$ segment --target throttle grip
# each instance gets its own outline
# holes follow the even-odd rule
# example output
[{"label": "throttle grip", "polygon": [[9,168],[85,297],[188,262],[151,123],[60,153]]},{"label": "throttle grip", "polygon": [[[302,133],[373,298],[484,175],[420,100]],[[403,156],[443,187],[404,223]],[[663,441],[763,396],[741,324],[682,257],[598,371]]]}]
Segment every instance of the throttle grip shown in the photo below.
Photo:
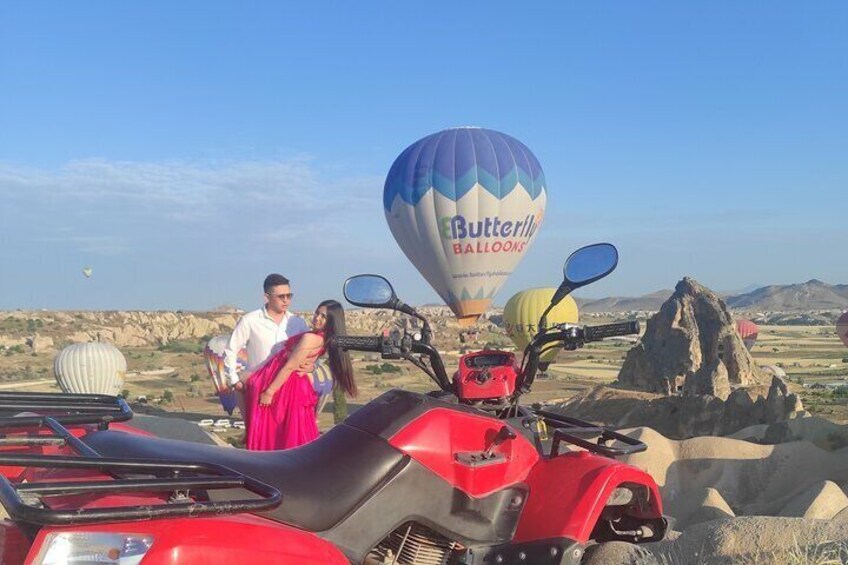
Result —
[{"label": "throttle grip", "polygon": [[638,321],[625,322],[596,326],[588,326],[584,328],[584,339],[587,341],[596,341],[611,337],[638,334],[640,330],[640,325]]},{"label": "throttle grip", "polygon": [[343,350],[351,350],[377,352],[379,353],[383,351],[383,337],[375,336],[362,336],[338,335],[333,338],[335,344]]}]

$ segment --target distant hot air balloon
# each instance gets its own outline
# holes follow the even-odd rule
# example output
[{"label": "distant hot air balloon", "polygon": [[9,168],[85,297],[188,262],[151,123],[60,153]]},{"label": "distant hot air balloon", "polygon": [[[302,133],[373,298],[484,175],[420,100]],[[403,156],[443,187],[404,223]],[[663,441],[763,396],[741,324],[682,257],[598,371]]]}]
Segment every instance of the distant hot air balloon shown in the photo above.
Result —
[{"label": "distant hot air balloon", "polygon": [[98,342],[73,344],[66,347],[58,354],[54,362],[54,371],[57,382],[63,391],[67,393],[77,393],[117,395],[122,389],[127,368],[126,360],[120,351],[113,344]]},{"label": "distant hot air balloon", "polygon": [[[507,333],[518,349],[522,351],[539,329],[537,325],[542,314],[549,305],[556,290],[555,288],[536,288],[518,292],[509,299],[504,308],[503,317]],[[547,316],[548,328],[555,324],[578,322],[578,306],[571,296],[567,296],[550,311]],[[542,355],[540,360],[543,365],[543,371],[555,358],[560,348],[552,348]]]},{"label": "distant hot air balloon", "polygon": [[841,316],[837,321],[836,326],[836,330],[842,342],[848,347],[848,312],[844,312]]},{"label": "distant hot air balloon", "polygon": [[[227,377],[224,362],[224,353],[230,336],[227,334],[216,336],[210,339],[203,352],[208,372],[212,378],[221,403],[228,414],[232,414],[237,405],[237,395],[229,386],[229,381]],[[240,373],[246,366],[246,350],[240,350],[237,369]]]},{"label": "distant hot air balloon", "polygon": [[487,310],[495,294],[517,265],[534,239],[543,218],[547,196],[544,174],[538,161],[528,148],[512,137],[495,131],[477,128],[457,128],[443,131],[424,138],[405,149],[392,165],[385,182],[383,202],[388,225],[403,252],[452,310],[462,326],[470,325]]},{"label": "distant hot air balloon", "polygon": [[746,348],[750,351],[756,342],[759,328],[755,323],[745,319],[740,319],[736,321],[736,329],[743,341]]},{"label": "distant hot air balloon", "polygon": [[89,278],[92,276],[93,270],[91,267],[84,267],[82,271],[83,275],[87,278]]}]

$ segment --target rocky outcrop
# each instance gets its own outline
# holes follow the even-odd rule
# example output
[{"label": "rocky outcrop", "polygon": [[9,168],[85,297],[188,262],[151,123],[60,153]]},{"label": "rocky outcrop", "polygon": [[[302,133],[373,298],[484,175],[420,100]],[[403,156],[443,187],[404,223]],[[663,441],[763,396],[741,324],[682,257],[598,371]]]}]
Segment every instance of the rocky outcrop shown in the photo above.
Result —
[{"label": "rocky outcrop", "polygon": [[791,499],[780,512],[780,516],[809,518],[829,520],[833,518],[848,506],[848,498],[840,487],[834,482],[827,480],[816,484]]},{"label": "rocky outcrop", "polygon": [[27,345],[29,345],[33,353],[37,354],[52,351],[54,348],[54,342],[52,338],[36,334],[27,340]]},{"label": "rocky outcrop", "polygon": [[[173,341],[196,340],[231,332],[242,313],[232,308],[222,308],[218,312],[77,311],[24,311],[0,312],[0,317],[6,324],[0,339],[0,346],[7,349],[18,346],[31,347],[35,339],[35,347],[54,348],[70,343],[109,342],[119,347],[156,347]],[[385,309],[350,309],[346,312],[348,333],[362,335],[377,335],[388,329],[399,328],[405,323],[410,330],[420,329],[419,321]],[[460,328],[452,312],[447,307],[423,306],[418,310],[430,319],[435,334],[437,347],[442,349],[458,340]],[[501,315],[493,310],[480,319],[475,330],[500,333],[498,326],[490,319]],[[312,314],[309,310],[294,312],[309,321]]]},{"label": "rocky outcrop", "polygon": [[707,395],[666,395],[623,390],[600,385],[587,393],[580,393],[564,403],[552,408],[554,412],[619,428],[623,427],[648,426],[671,438],[678,439],[714,435],[721,436],[731,434],[752,426],[771,425],[807,415],[797,395],[788,391],[784,382],[777,377],[773,377],[767,396],[756,394],[750,389],[740,388],[733,391],[726,400]]},{"label": "rocky outcrop", "polygon": [[588,565],[626,564],[631,565],[736,565],[740,564],[781,565],[792,563],[848,563],[848,524],[832,521],[798,518],[752,516],[733,519],[709,521],[697,524],[678,535],[670,534],[662,542],[640,545],[629,544],[624,542],[608,542],[589,547],[581,564]]},{"label": "rocky outcrop", "polygon": [[617,380],[625,388],[661,394],[707,395],[725,400],[735,387],[768,383],[768,378],[763,375],[753,361],[736,330],[734,323],[726,306],[717,295],[688,276],[678,283],[672,296],[663,304],[658,313],[648,320],[646,331],[639,344],[628,352]]},{"label": "rocky outcrop", "polygon": [[798,441],[809,441],[818,447],[827,451],[835,451],[848,447],[848,425],[834,423],[819,417],[804,417],[785,420],[769,425],[758,425],[746,428],[732,434],[733,438],[764,444],[777,444]]},{"label": "rocky outcrop", "polygon": [[[233,313],[142,312],[136,311],[78,312],[35,312],[17,311],[4,314],[4,319],[10,329],[7,335],[0,337],[0,345],[23,344],[30,346],[36,354],[41,350],[50,350],[63,343],[110,342],[119,347],[141,347],[162,345],[174,340],[195,340],[231,331],[239,316]],[[32,332],[32,325],[37,325],[37,333]]]},{"label": "rocky outcrop", "polygon": [[150,345],[163,345],[175,340],[198,339],[231,331],[237,320],[237,316],[230,314],[216,315],[211,319],[191,314],[167,312],[156,313],[138,312],[117,312],[115,313],[97,313],[95,318],[85,328],[70,335],[70,341],[75,342],[104,341],[112,343],[120,347],[136,347]]}]

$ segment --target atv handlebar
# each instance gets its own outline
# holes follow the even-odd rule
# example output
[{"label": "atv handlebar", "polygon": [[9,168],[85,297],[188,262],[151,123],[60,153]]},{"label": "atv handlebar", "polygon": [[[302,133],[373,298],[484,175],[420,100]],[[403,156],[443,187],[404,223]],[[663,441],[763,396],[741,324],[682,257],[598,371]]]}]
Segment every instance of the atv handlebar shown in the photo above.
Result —
[{"label": "atv handlebar", "polygon": [[[441,390],[453,393],[453,387],[445,369],[443,362],[439,353],[430,345],[421,341],[412,340],[409,336],[400,337],[386,336],[360,336],[338,335],[333,338],[336,345],[344,350],[366,351],[380,353],[383,358],[390,359],[398,359],[403,358],[411,361],[424,370],[434,380]],[[414,358],[412,354],[424,355],[429,359],[430,367],[426,367]]]},{"label": "atv handlebar", "polygon": [[532,386],[539,367],[539,360],[546,344],[560,341],[565,349],[575,349],[591,341],[598,341],[609,337],[638,334],[640,330],[639,322],[632,321],[596,326],[574,326],[567,324],[559,325],[549,330],[541,329],[528,345],[525,351],[525,364],[524,369],[516,384],[516,394],[518,395],[528,392]]},{"label": "atv handlebar", "polygon": [[[410,335],[398,336],[360,336],[338,335],[333,338],[335,345],[344,350],[354,350],[380,353],[384,359],[405,359],[412,362],[427,373],[444,392],[455,393],[454,388],[448,376],[440,354],[427,342],[412,339]],[[588,342],[601,340],[609,337],[638,334],[641,326],[636,321],[595,326],[582,327],[565,324],[541,331],[532,340],[525,351],[525,362],[524,370],[516,383],[516,397],[529,391],[539,367],[539,360],[545,345],[555,342],[561,342],[562,348],[575,349]],[[425,365],[413,355],[423,355],[429,359],[429,368]]]},{"label": "atv handlebar", "polygon": [[443,391],[453,393],[454,391],[452,383],[448,376],[441,356],[435,348],[427,344],[419,342],[413,342],[412,347],[412,352],[420,354],[427,355],[430,361],[430,365],[434,375],[430,375],[436,382]]},{"label": "atv handlebar", "polygon": [[335,344],[343,350],[352,350],[382,353],[383,349],[383,338],[374,336],[362,336],[336,335],[334,339]]},{"label": "atv handlebar", "polygon": [[598,341],[608,337],[625,336],[639,333],[640,329],[640,325],[638,321],[631,321],[627,322],[595,326],[586,326],[583,331],[585,342]]}]

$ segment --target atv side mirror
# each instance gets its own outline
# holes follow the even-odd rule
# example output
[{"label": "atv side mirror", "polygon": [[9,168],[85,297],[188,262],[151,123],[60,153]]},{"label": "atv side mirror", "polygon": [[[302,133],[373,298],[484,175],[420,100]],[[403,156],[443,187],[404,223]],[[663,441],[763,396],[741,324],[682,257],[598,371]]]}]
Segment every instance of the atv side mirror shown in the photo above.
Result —
[{"label": "atv side mirror", "polygon": [[592,283],[608,275],[616,268],[618,261],[618,251],[614,245],[607,243],[599,243],[583,247],[572,253],[565,262],[563,270],[563,281],[553,296],[550,304],[541,317],[539,324],[540,331],[546,324],[546,317],[549,311],[575,289]]},{"label": "atv side mirror", "polygon": [[398,299],[392,286],[387,279],[379,275],[367,274],[352,276],[346,280],[343,287],[343,294],[349,302],[357,306],[375,308],[397,308]]},{"label": "atv side mirror", "polygon": [[608,275],[616,268],[618,261],[618,253],[616,247],[608,243],[600,243],[584,247],[571,254],[564,265],[564,281],[572,290],[596,281]]}]

